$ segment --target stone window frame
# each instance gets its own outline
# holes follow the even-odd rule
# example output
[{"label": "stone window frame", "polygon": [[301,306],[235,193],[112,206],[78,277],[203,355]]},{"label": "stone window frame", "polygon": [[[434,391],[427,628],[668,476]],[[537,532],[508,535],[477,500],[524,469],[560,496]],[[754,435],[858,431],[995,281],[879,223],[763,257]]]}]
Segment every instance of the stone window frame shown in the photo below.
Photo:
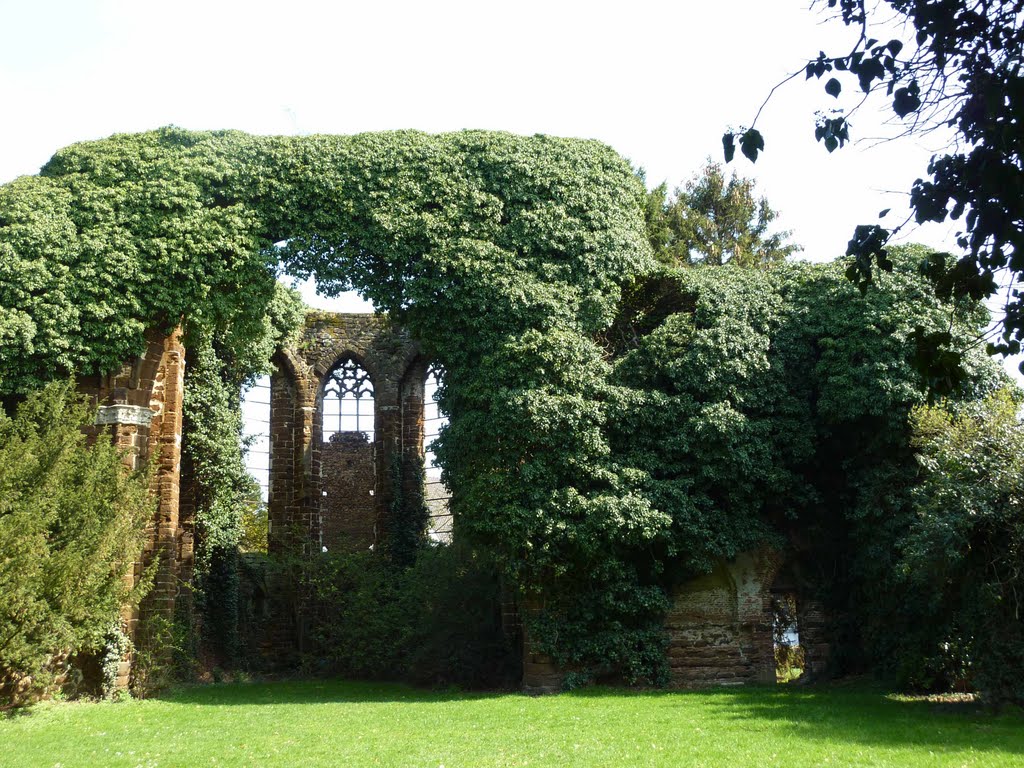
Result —
[{"label": "stone window frame", "polygon": [[[364,434],[372,445],[375,439],[376,427],[376,394],[373,379],[365,365],[357,356],[349,354],[341,358],[331,369],[324,378],[320,387],[320,406],[321,438],[324,443],[337,434],[352,432]],[[343,429],[345,416],[355,416],[355,429]],[[326,403],[331,399],[336,400],[338,404],[337,413],[329,413]],[[355,411],[347,413],[344,409],[345,400],[355,400]],[[336,420],[337,429],[327,423],[329,419]],[[361,405],[369,401],[368,413]],[[365,426],[367,419],[370,426]]]}]

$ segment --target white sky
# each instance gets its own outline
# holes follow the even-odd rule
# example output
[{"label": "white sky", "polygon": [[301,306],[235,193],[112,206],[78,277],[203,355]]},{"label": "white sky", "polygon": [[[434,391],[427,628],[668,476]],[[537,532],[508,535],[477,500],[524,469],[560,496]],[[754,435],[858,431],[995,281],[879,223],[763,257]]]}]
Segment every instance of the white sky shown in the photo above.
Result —
[{"label": "white sky", "polygon": [[[822,49],[839,49],[847,31],[796,0],[719,0],[715,3],[522,0],[515,2],[405,2],[177,0],[171,4],[133,0],[0,0],[0,180],[35,172],[58,148],[74,142],[173,124],[192,129],[234,128],[258,134],[349,133],[407,128],[433,132],[476,128],[594,138],[604,141],[647,172],[648,183],[682,184],[710,157],[719,161],[724,128],[750,122],[773,85]],[[754,167],[741,158],[733,164],[742,174],[754,177],[810,259],[823,260],[842,254],[855,224],[876,221],[880,209],[894,209],[885,222],[901,221],[908,189],[939,145],[919,146],[905,140],[880,146],[857,145],[829,155],[813,139],[813,111],[837,104],[816,84],[803,85],[802,77],[775,95],[758,124],[766,140],[766,153]],[[910,232],[910,239],[948,248],[955,226]],[[879,135],[867,113],[852,124],[857,137]]]}]

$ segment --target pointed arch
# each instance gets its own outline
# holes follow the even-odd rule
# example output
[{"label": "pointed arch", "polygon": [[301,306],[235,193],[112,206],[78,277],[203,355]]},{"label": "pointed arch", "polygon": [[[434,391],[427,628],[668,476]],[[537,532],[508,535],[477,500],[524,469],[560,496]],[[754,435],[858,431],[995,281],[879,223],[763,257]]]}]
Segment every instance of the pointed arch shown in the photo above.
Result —
[{"label": "pointed arch", "polygon": [[320,412],[321,440],[325,442],[347,439],[337,436],[348,434],[351,440],[356,434],[369,443],[374,443],[376,422],[375,412],[376,400],[374,384],[369,372],[355,355],[349,354],[341,358],[323,378],[320,388]]}]

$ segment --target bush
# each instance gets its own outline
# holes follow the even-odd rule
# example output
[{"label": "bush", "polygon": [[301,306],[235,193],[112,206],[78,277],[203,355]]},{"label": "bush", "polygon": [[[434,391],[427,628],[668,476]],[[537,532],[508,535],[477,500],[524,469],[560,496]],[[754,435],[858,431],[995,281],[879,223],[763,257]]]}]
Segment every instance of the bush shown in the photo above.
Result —
[{"label": "bush", "polygon": [[375,553],[326,554],[309,563],[305,580],[313,607],[313,646],[306,663],[316,671],[360,678],[402,680],[419,684],[497,687],[514,681],[519,665],[512,645],[502,632],[500,590],[495,570],[476,553],[457,546],[423,547],[409,568],[399,568]]},{"label": "bush", "polygon": [[145,522],[151,510],[144,473],[127,471],[117,450],[106,439],[88,447],[82,428],[91,422],[91,414],[70,383],[56,383],[25,399],[12,420],[0,410],[0,707],[21,705],[54,689],[68,669],[68,660],[73,654],[100,650],[126,601],[140,596],[131,594],[124,577],[142,549]]},{"label": "bush", "polygon": [[1020,391],[1003,390],[980,402],[961,405],[952,411],[941,406],[916,409],[912,423],[923,477],[913,496],[914,519],[899,543],[901,558],[897,575],[903,598],[902,626],[893,628],[901,639],[896,655],[899,670],[908,684],[930,690],[973,684],[992,703],[1024,703],[1024,521],[1024,424],[1019,415]]}]

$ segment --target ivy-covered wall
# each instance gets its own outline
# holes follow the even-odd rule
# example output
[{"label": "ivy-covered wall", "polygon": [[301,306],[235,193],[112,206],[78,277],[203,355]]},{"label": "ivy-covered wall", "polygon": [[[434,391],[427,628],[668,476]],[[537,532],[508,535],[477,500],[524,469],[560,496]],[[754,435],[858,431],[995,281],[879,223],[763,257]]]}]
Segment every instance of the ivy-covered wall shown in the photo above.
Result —
[{"label": "ivy-covered wall", "polygon": [[[410,334],[446,373],[439,402],[452,421],[437,447],[460,536],[483,549],[537,611],[531,631],[543,650],[585,680],[611,672],[627,680],[666,681],[664,620],[672,587],[758,545],[792,545],[817,567],[835,603],[850,607],[885,581],[870,555],[878,530],[901,525],[913,466],[906,415],[923,397],[907,358],[906,339],[917,329],[948,328],[952,311],[930,295],[907,262],[862,298],[833,266],[797,266],[754,272],[731,268],[656,272],[641,215],[646,191],[626,161],[599,142],[472,131],[440,135],[400,132],[352,136],[256,137],[234,132],[195,133],[171,128],[67,147],[40,171],[0,188],[0,395],[14,398],[57,376],[107,373],[142,352],[146,330],[167,331],[181,324],[192,361],[195,398],[185,403],[185,455],[197,487],[196,528],[209,573],[237,535],[221,513],[241,494],[239,449],[226,447],[238,427],[236,391],[296,326],[295,301],[275,286],[278,274],[315,275],[322,291],[358,290]],[[962,396],[974,396],[993,381],[981,364],[971,360]],[[982,319],[960,313],[954,331],[968,335]]]}]

